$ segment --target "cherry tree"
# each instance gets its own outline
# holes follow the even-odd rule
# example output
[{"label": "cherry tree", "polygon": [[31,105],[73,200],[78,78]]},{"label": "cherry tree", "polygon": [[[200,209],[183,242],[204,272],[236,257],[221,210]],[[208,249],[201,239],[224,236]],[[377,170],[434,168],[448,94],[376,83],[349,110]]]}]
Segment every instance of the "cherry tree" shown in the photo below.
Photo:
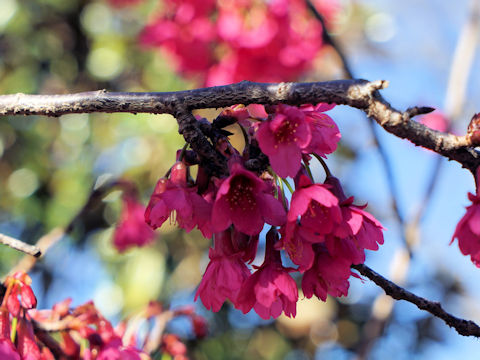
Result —
[{"label": "cherry tree", "polygon": [[[379,129],[458,163],[471,174],[478,191],[467,196],[471,203],[450,236],[463,254],[470,257],[474,267],[480,264],[479,156],[475,148],[480,145],[480,116],[474,114],[464,134],[452,134],[448,114],[433,113],[434,107],[413,105],[405,110],[399,110],[381,95],[389,83],[385,80],[365,80],[355,77],[347,58],[329,31],[341,6],[335,1],[284,0],[262,1],[244,0],[206,1],[165,0],[139,32],[137,40],[144,52],[158,51],[173,64],[178,74],[192,84],[195,89],[165,92],[118,92],[105,90],[53,95],[4,94],[0,96],[0,116],[37,115],[55,117],[70,114],[105,113],[140,113],[173,115],[186,145],[168,156],[171,160],[166,173],[157,180],[146,206],[134,182],[123,178],[97,181],[83,206],[64,229],[49,232],[33,245],[7,235],[0,235],[1,242],[28,255],[6,275],[0,313],[0,356],[11,359],[150,359],[165,353],[176,359],[187,358],[187,348],[178,335],[166,331],[167,324],[174,318],[187,318],[196,337],[201,340],[207,333],[207,321],[191,306],[170,308],[154,300],[138,313],[115,326],[90,302],[73,307],[70,299],[59,301],[52,309],[38,310],[29,272],[52,246],[74,230],[77,223],[85,220],[97,204],[114,190],[122,191],[122,207],[111,242],[120,253],[136,247],[152,246],[157,240],[157,229],[173,225],[187,232],[198,231],[210,245],[206,267],[194,296],[208,311],[219,312],[225,304],[246,313],[253,312],[265,320],[297,316],[297,304],[303,297],[321,300],[348,296],[351,279],[375,283],[391,299],[406,301],[440,319],[461,335],[480,337],[480,327],[474,322],[448,313],[439,302],[419,296],[402,285],[406,272],[395,277],[395,282],[381,275],[365,264],[368,253],[382,250],[388,230],[382,225],[380,216],[364,202],[355,199],[329,165],[332,156],[342,145],[342,136],[332,110],[343,105],[364,112],[385,168],[392,199],[392,209],[404,239],[403,250],[407,253],[406,268],[414,253],[411,235],[422,219],[426,206],[421,207],[410,222],[400,213],[390,160],[379,138]],[[318,81],[311,77],[320,71],[314,62],[328,49],[334,53],[343,79]],[[373,340],[381,336],[382,329],[391,314],[391,307],[379,321],[358,356],[367,356]],[[143,4],[141,0],[109,0],[112,11],[124,11]],[[478,6],[474,6],[467,24],[469,31],[478,33]],[[428,202],[436,180],[433,175],[424,203]],[[217,109],[214,116],[205,116],[204,109]],[[452,66],[468,72],[469,64]]]}]

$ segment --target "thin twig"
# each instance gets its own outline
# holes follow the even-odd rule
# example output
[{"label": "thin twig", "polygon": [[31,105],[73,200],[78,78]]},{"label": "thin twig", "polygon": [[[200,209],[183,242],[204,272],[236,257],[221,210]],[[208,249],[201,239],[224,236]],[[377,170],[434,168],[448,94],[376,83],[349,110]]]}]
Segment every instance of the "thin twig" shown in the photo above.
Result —
[{"label": "thin twig", "polygon": [[356,269],[360,274],[368,278],[384,290],[386,294],[397,300],[403,300],[411,303],[417,306],[419,309],[424,310],[441,319],[449,326],[455,329],[460,335],[469,336],[480,337],[480,327],[475,322],[455,317],[444,310],[439,302],[433,302],[417,295],[399,286],[393,282],[385,278],[364,264],[353,265],[352,268]]},{"label": "thin twig", "polygon": [[307,7],[312,13],[317,20],[321,23],[322,29],[322,36],[323,42],[331,46],[336,52],[340,59],[340,63],[345,74],[348,79],[354,79],[353,73],[349,64],[347,58],[341,48],[336,42],[330,35],[327,29],[326,23],[324,18],[318,11],[314,5],[310,0],[305,0]]},{"label": "thin twig", "polygon": [[0,234],[0,243],[8,246],[14,249],[22,252],[31,256],[37,257],[41,256],[42,252],[41,251],[37,246],[28,244],[22,241],[6,235],[2,234]]}]

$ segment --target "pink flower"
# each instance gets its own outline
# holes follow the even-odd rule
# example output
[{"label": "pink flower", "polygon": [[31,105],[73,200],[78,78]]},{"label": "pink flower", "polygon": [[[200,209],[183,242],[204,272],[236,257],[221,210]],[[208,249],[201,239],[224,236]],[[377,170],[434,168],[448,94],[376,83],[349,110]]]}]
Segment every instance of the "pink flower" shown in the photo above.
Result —
[{"label": "pink flower", "polygon": [[321,241],[321,236],[332,233],[334,229],[340,222],[342,218],[340,209],[338,206],[338,199],[328,190],[328,186],[321,184],[313,184],[309,178],[303,174],[298,177],[296,184],[296,189],[292,196],[290,208],[287,217],[287,222],[294,222],[299,219],[301,225],[306,228],[305,231],[310,231],[312,237],[317,237],[318,240],[311,242],[317,242]]},{"label": "pink flower", "polygon": [[234,303],[236,300],[240,289],[244,281],[251,274],[242,259],[243,253],[234,251],[233,247],[231,230],[228,229],[223,232],[215,234],[215,243],[214,248],[209,251],[210,262],[207,267],[195,296],[195,300],[200,297],[205,307],[217,313],[226,299],[230,299]]},{"label": "pink flower", "polygon": [[310,128],[312,140],[303,151],[303,153],[315,153],[323,157],[327,154],[334,152],[341,137],[339,130],[335,122],[327,115],[322,112],[332,109],[336,104],[327,104],[321,103],[315,106],[311,105],[304,105],[299,109],[304,112],[306,120]]},{"label": "pink flower", "polygon": [[244,313],[248,312],[253,308],[262,319],[277,318],[283,311],[287,317],[296,316],[296,303],[298,299],[298,290],[295,282],[289,274],[293,269],[283,268],[280,256],[280,252],[274,249],[274,243],[278,237],[276,231],[272,229],[267,234],[265,258],[264,263],[244,282],[234,306],[239,309]]},{"label": "pink flower", "polygon": [[232,245],[235,252],[243,252],[242,261],[250,263],[255,259],[257,251],[259,236],[257,235],[250,236],[242,233],[233,228],[232,231]]},{"label": "pink flower", "polygon": [[20,356],[16,350],[10,338],[10,328],[11,326],[9,318],[9,312],[3,305],[0,309],[0,359],[20,360]]},{"label": "pink flower", "polygon": [[441,112],[440,111],[436,111],[422,116],[420,122],[426,126],[432,129],[443,132],[447,131],[447,130],[449,126],[449,122],[445,115]]},{"label": "pink flower", "polygon": [[19,320],[17,328],[18,337],[17,342],[17,348],[19,353],[23,360],[40,360],[41,357],[40,350],[35,340],[32,323],[28,321],[22,316]]},{"label": "pink flower", "polygon": [[128,346],[128,347],[123,346],[122,341],[119,337],[115,337],[107,343],[103,345],[98,354],[97,360],[111,360],[115,359],[126,360],[142,360],[141,355],[143,352],[133,347]]},{"label": "pink flower", "polygon": [[178,162],[172,167],[170,179],[161,178],[158,182],[151,197],[145,213],[145,222],[154,229],[159,227],[173,214],[175,214],[173,221],[178,223],[178,226],[189,232],[196,226],[200,229],[203,235],[209,239],[212,235],[211,225],[210,222],[211,206],[205,199],[198,195],[196,187],[188,187],[186,179],[187,173],[187,166],[181,162]]},{"label": "pink flower", "polygon": [[349,258],[353,264],[363,263],[365,259],[364,249],[378,250],[380,244],[384,243],[383,232],[384,228],[378,220],[371,214],[363,210],[364,207],[353,205],[354,197],[346,198],[338,179],[329,175],[325,183],[331,186],[331,191],[337,196],[340,201],[340,208],[342,212],[342,222],[336,227],[331,235],[327,236],[325,242],[330,252],[333,256]]},{"label": "pink flower", "polygon": [[16,360],[20,360],[21,359],[13,344],[10,339],[0,339],[0,359]]},{"label": "pink flower", "polygon": [[21,308],[28,310],[36,307],[37,303],[37,300],[30,286],[32,281],[29,275],[22,271],[18,271],[12,276],[7,276],[5,282],[5,286],[7,286],[7,292],[3,301],[2,306],[5,305],[13,316],[18,316]]},{"label": "pink flower", "polygon": [[165,7],[166,13],[161,17],[159,17],[145,27],[140,35],[140,43],[146,46],[150,46],[161,47],[167,55],[169,55],[180,72],[190,76],[200,74],[212,66],[214,62],[213,43],[217,37],[215,30],[215,24],[209,19],[215,3],[213,0],[198,1],[194,0],[186,1],[165,1]]},{"label": "pink flower", "polygon": [[145,222],[144,215],[145,207],[141,204],[131,195],[126,195],[123,199],[123,209],[119,221],[115,230],[113,242],[118,251],[122,252],[133,246],[144,246],[152,242],[155,236],[153,231]]},{"label": "pink flower", "polygon": [[344,295],[345,297],[348,293],[349,284],[348,279],[351,273],[350,267],[351,263],[347,260],[343,258],[332,257],[323,245],[315,245],[315,262],[313,266],[303,274],[302,283],[302,289],[304,294],[308,299],[315,295],[322,300],[326,301],[327,295],[338,297]]},{"label": "pink flower", "polygon": [[314,257],[313,244],[324,240],[324,236],[316,236],[307,230],[297,221],[290,221],[280,229],[282,236],[280,241],[276,245],[277,250],[284,249],[294,264],[299,265],[298,271],[302,273],[313,265]]},{"label": "pink flower", "polygon": [[219,187],[213,207],[212,214],[213,221],[212,226],[216,232],[223,231],[233,223],[236,229],[241,232],[248,235],[258,235],[266,222],[272,225],[282,225],[285,221],[285,211],[280,201],[275,198],[269,191],[269,187],[266,183],[253,173],[245,169],[238,163],[234,163],[231,167],[230,172],[230,176],[222,181]]},{"label": "pink flower", "polygon": [[[457,238],[459,247],[463,255],[470,255],[472,262],[478,267],[480,267],[480,197],[477,191],[477,195],[468,192],[468,197],[472,204],[468,206],[465,214],[459,222],[452,237],[451,244]],[[477,170],[477,179],[479,175],[480,170]]]},{"label": "pink flower", "polygon": [[266,121],[262,122],[257,133],[257,140],[262,151],[269,157],[270,163],[274,171],[280,176],[284,178],[288,176],[294,177],[300,168],[302,151],[309,145],[312,139],[312,134],[309,126],[302,111],[295,107],[281,104],[276,107],[275,114]]}]

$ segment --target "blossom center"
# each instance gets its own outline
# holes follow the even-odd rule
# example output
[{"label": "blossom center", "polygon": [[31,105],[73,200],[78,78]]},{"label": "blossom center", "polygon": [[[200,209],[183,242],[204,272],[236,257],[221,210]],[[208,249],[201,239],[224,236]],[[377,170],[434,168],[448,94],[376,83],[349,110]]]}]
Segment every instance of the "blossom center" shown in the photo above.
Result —
[{"label": "blossom center", "polygon": [[230,190],[228,196],[228,202],[231,210],[237,209],[239,208],[243,211],[254,210],[256,206],[256,199],[253,193],[254,188],[249,178],[241,177],[236,177],[232,180]]},{"label": "blossom center", "polygon": [[277,143],[287,143],[296,142],[298,138],[294,135],[297,131],[297,127],[299,126],[298,121],[293,123],[288,120],[287,120],[283,122],[281,127],[275,132],[275,139]]}]

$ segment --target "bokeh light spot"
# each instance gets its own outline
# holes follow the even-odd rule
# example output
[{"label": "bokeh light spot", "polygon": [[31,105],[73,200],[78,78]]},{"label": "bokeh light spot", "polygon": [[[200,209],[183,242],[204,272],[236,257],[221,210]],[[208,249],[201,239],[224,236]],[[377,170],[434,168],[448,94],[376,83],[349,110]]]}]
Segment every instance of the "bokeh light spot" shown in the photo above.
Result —
[{"label": "bokeh light spot", "polygon": [[13,172],[8,179],[8,188],[13,195],[17,197],[22,198],[30,196],[38,187],[39,183],[37,175],[32,171],[26,168],[22,168]]},{"label": "bokeh light spot", "polygon": [[392,39],[395,35],[397,31],[395,22],[394,18],[390,15],[386,13],[377,13],[367,18],[365,26],[365,32],[368,39],[374,42],[386,42]]}]

